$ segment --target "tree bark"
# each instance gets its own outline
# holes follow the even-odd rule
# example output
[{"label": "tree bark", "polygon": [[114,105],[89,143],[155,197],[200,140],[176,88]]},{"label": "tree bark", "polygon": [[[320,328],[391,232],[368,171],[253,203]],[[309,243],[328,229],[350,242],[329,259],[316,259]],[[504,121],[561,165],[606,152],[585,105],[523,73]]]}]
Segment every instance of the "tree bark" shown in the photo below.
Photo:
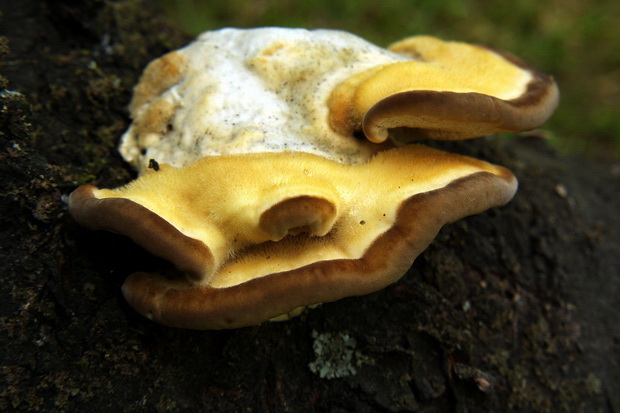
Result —
[{"label": "tree bark", "polygon": [[116,187],[135,176],[116,151],[117,140],[129,124],[125,105],[146,62],[190,40],[164,20],[151,2],[136,0],[47,1],[0,1],[3,36],[0,40],[0,202],[1,346],[0,411],[147,411],[292,411],[430,412],[463,411],[620,412],[620,325],[615,314],[620,305],[620,196],[620,165],[559,156],[542,140],[531,136],[504,142],[494,137],[443,146],[512,168],[520,181],[520,190],[511,204],[447,226],[401,281],[377,293],[323,305],[289,321],[227,331],[188,331],[159,326],[137,315],[123,300],[119,289],[125,277],[136,270],[154,270],[164,264],[120,236],[81,229],[67,214],[66,196],[79,184],[90,182],[103,187]]}]

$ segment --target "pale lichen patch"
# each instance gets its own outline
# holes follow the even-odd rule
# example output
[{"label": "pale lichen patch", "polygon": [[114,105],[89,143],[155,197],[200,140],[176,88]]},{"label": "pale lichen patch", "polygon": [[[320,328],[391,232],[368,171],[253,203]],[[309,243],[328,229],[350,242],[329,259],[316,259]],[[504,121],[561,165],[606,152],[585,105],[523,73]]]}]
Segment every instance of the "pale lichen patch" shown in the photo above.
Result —
[{"label": "pale lichen patch", "polygon": [[355,375],[358,368],[365,364],[372,364],[372,360],[361,352],[357,347],[357,340],[346,333],[341,332],[335,333],[319,333],[315,330],[312,331],[313,345],[313,349],[316,359],[308,365],[309,369],[315,374],[322,378],[329,379],[340,378]]}]

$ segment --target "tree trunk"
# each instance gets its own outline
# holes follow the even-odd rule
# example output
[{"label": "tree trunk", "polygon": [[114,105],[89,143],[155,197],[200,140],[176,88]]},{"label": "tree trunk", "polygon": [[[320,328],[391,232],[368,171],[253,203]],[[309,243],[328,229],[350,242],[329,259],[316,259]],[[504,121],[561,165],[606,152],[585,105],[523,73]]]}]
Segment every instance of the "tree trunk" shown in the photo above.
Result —
[{"label": "tree trunk", "polygon": [[118,138],[128,125],[126,109],[132,89],[146,62],[190,40],[164,21],[149,1],[5,1],[0,2],[3,36],[0,40],[0,91],[1,313],[2,374],[0,392],[0,411],[140,411],[292,411],[419,411],[423,412],[470,411],[605,412],[620,411],[620,326],[615,313],[620,306],[620,196],[620,165],[559,157],[540,138],[519,138],[505,143],[496,138],[449,144],[450,149],[510,167],[520,179],[520,190],[511,204],[447,226],[400,282],[374,294],[323,305],[289,321],[227,331],[194,331],[166,328],[139,316],[124,302],[119,288],[126,276],[137,270],[156,270],[161,262],[118,235],[81,229],[67,214],[66,196],[78,185],[89,182],[111,188],[130,180],[134,173],[115,151]]}]

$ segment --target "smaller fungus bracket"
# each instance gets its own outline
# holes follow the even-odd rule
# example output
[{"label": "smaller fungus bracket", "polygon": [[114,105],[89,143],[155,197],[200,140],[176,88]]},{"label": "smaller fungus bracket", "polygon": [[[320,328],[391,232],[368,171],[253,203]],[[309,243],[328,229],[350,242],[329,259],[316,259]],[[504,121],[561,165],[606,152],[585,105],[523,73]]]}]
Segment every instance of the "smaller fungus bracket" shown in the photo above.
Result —
[{"label": "smaller fungus bracket", "polygon": [[370,142],[381,143],[388,139],[390,129],[408,128],[410,133],[399,133],[397,138],[405,142],[420,138],[427,138],[451,140],[472,138],[499,132],[513,132],[534,129],[546,121],[558,104],[559,92],[552,78],[537,71],[516,58],[484,47],[456,42],[445,42],[429,36],[416,36],[391,45],[390,50],[408,56],[411,60],[395,62],[375,67],[351,77],[336,87],[329,99],[330,113],[330,123],[334,129],[344,133],[350,133],[354,130],[362,130]]}]

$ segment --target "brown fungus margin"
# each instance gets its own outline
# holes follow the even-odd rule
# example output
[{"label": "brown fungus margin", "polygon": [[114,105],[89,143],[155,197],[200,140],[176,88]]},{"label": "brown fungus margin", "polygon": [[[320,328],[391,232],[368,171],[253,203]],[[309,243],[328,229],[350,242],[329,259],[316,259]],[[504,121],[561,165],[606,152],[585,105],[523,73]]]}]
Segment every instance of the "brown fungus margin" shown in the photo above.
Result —
[{"label": "brown fungus margin", "polygon": [[[390,229],[378,237],[359,259],[342,259],[316,262],[293,270],[272,274],[229,287],[215,289],[207,284],[197,284],[191,274],[192,270],[209,264],[211,256],[205,245],[184,235],[157,215],[132,201],[123,199],[96,199],[92,193],[93,187],[83,187],[71,196],[71,212],[79,222],[92,229],[103,229],[130,236],[135,242],[155,254],[171,260],[179,269],[190,271],[190,276],[137,272],[128,277],[123,286],[123,292],[128,302],[141,314],[159,323],[173,327],[199,329],[219,329],[249,326],[291,312],[299,307],[374,292],[398,280],[409,268],[417,256],[427,248],[443,225],[508,202],[516,192],[517,181],[510,172],[502,168],[501,173],[477,172],[456,180],[442,188],[415,195],[403,201],[399,208],[396,221]],[[85,215],[83,210],[92,210]]]}]

